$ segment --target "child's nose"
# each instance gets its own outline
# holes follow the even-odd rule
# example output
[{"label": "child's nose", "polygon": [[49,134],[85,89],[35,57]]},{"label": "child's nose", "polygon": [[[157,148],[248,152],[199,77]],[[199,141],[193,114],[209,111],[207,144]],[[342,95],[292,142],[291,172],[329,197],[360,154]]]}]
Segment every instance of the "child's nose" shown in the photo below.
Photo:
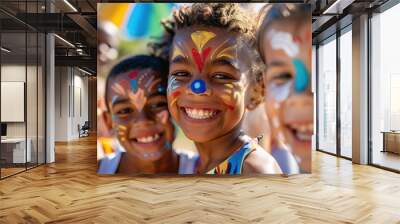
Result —
[{"label": "child's nose", "polygon": [[305,94],[300,94],[302,95],[295,95],[288,98],[285,103],[286,105],[284,106],[291,108],[312,108],[313,106],[313,98]]},{"label": "child's nose", "polygon": [[189,83],[189,84],[186,89],[187,93],[187,94],[192,95],[211,96],[211,90],[208,86],[206,82],[202,79],[196,79]]},{"label": "child's nose", "polygon": [[138,115],[135,120],[136,125],[137,124],[148,123],[152,123],[154,122],[152,114],[145,110],[142,110],[142,111],[138,113]]}]

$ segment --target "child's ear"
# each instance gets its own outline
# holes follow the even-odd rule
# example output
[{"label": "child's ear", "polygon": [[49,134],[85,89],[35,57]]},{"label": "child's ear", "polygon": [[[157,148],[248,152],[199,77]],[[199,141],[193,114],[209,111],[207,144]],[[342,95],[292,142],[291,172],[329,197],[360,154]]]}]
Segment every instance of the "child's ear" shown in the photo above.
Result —
[{"label": "child's ear", "polygon": [[111,130],[112,128],[112,120],[111,115],[109,111],[106,111],[102,112],[101,116],[102,116],[105,122],[105,124],[108,130]]},{"label": "child's ear", "polygon": [[253,81],[253,85],[248,89],[248,95],[246,104],[246,108],[249,110],[252,110],[256,108],[259,104],[263,102],[264,98],[264,85],[263,81],[262,74],[259,74],[256,79],[256,80]]}]

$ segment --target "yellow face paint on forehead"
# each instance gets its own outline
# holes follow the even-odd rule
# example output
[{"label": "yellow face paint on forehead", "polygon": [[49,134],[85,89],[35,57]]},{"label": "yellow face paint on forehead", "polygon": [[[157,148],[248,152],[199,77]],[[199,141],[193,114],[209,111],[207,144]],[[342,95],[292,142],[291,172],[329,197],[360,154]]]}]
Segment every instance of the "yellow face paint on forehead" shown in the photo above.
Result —
[{"label": "yellow face paint on forehead", "polygon": [[221,58],[225,57],[227,58],[234,59],[236,58],[234,51],[235,53],[235,47],[233,46],[229,46],[231,47],[228,47],[224,49],[220,52],[217,54],[216,58]]},{"label": "yellow face paint on forehead", "polygon": [[181,49],[179,48],[181,47],[175,46],[174,46],[173,50],[172,59],[173,59],[178,56],[185,57],[186,57],[183,53]]},{"label": "yellow face paint on forehead", "polygon": [[194,43],[198,51],[201,51],[206,43],[210,40],[216,36],[214,33],[206,31],[196,31],[191,34],[192,41],[194,42]]}]

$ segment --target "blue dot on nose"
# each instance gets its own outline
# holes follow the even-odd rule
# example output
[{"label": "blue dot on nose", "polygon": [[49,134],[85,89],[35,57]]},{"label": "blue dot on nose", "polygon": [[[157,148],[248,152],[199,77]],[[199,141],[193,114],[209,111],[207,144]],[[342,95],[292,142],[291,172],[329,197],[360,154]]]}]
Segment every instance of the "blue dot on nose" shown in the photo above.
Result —
[{"label": "blue dot on nose", "polygon": [[206,85],[204,81],[202,80],[194,80],[191,85],[191,89],[194,93],[199,94],[204,93],[206,90]]}]

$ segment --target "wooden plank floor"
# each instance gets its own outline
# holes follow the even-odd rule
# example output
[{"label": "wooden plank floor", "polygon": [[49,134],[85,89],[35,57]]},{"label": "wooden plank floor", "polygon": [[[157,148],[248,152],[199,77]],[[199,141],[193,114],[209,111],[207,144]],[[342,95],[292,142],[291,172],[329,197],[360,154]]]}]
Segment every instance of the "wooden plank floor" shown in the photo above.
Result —
[{"label": "wooden plank floor", "polygon": [[58,144],[56,152],[57,163],[40,167],[0,181],[0,223],[177,223],[386,223],[400,223],[400,175],[368,166],[352,165],[350,161],[336,158],[316,151],[313,155],[313,175],[299,175],[286,178],[278,176],[233,178],[193,177],[125,177],[121,176],[105,177],[96,175],[96,143],[94,138],[84,138],[86,139],[68,144]]}]

